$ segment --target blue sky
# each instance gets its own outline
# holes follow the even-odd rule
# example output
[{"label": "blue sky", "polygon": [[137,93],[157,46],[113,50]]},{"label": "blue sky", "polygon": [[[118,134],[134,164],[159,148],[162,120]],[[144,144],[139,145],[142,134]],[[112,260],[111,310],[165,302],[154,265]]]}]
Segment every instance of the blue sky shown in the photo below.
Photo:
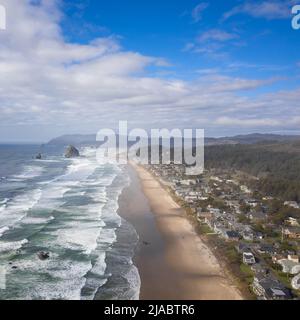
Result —
[{"label": "blue sky", "polygon": [[208,136],[219,136],[253,132],[300,133],[300,81],[300,31],[291,28],[293,0],[250,0],[165,1],[112,0],[108,1],[90,0],[61,1],[49,0],[40,1],[0,0],[7,9],[8,29],[0,32],[0,71],[5,79],[0,82],[0,127],[1,141],[31,140],[46,140],[54,136],[66,133],[82,133],[95,132],[104,126],[116,127],[118,120],[128,120],[132,127],[154,128],[158,127],[179,128],[193,127],[204,128]]},{"label": "blue sky", "polygon": [[[160,56],[168,60],[173,67],[171,69],[180,77],[195,76],[196,69],[221,68],[231,74],[253,77],[267,77],[275,74],[279,76],[290,76],[298,74],[296,66],[299,61],[300,41],[299,32],[291,28],[291,13],[284,17],[276,15],[257,17],[242,12],[225,19],[223,16],[235,7],[246,2],[232,0],[224,1],[216,0],[199,2],[199,1],[174,1],[169,0],[161,1],[116,0],[108,1],[80,1],[66,1],[64,6],[67,16],[63,24],[66,39],[87,43],[95,37],[113,35],[120,37],[122,45],[126,49],[139,52],[145,55]],[[202,35],[214,29],[222,31],[224,40],[214,41],[213,34],[201,43],[200,39]],[[190,43],[200,47],[208,47],[214,44],[221,48],[215,48],[214,54],[197,52],[196,48],[188,49]],[[205,3],[205,7],[197,13],[197,6]],[[80,30],[85,24],[90,26],[90,30]],[[287,3],[287,10],[290,11],[292,6]],[[256,1],[261,4],[265,1]]]}]

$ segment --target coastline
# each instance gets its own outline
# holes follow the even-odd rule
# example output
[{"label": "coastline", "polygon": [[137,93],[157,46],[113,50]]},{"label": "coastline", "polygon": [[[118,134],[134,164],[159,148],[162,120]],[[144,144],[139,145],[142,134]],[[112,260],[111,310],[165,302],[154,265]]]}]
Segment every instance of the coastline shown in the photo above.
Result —
[{"label": "coastline", "polygon": [[119,203],[120,207],[119,212],[121,216],[133,225],[140,237],[133,261],[139,271],[141,281],[140,300],[242,300],[243,296],[237,288],[226,275],[216,257],[195,231],[192,225],[186,216],[185,211],[173,200],[171,196],[149,172],[143,168],[132,163],[128,168],[132,184],[122,192]]}]

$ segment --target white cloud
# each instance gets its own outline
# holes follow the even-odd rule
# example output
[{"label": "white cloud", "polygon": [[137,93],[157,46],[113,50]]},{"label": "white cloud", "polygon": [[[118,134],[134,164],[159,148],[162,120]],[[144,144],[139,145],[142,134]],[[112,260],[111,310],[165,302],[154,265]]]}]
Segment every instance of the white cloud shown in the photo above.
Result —
[{"label": "white cloud", "polygon": [[194,22],[198,22],[202,19],[202,15],[205,10],[209,7],[209,3],[205,2],[201,2],[203,3],[199,3],[192,11],[192,17],[194,21]]},{"label": "white cloud", "polygon": [[241,5],[236,6],[227,12],[223,15],[223,21],[233,16],[240,14],[247,14],[253,17],[258,18],[264,18],[269,20],[278,19],[285,19],[291,17],[291,7],[295,1],[291,0],[267,0],[263,1],[247,1]]},{"label": "white cloud", "polygon": [[235,33],[231,33],[220,29],[210,29],[201,33],[201,34],[197,36],[194,42],[190,42],[186,44],[182,51],[185,52],[192,52],[202,54],[207,56],[211,59],[214,59],[219,61],[223,59],[228,56],[228,52],[223,48],[228,44],[236,46],[241,44],[239,41],[232,41],[235,40],[239,40],[239,35]]},{"label": "white cloud", "polygon": [[[254,113],[257,118],[271,119],[280,128],[282,113],[295,120],[299,109],[300,90],[281,92],[261,96],[255,99],[243,94],[244,90],[252,90],[273,83],[274,79],[261,80],[226,77],[219,74],[219,70],[200,72],[199,79],[188,81],[172,78],[150,77],[148,67],[153,75],[153,67],[159,70],[170,65],[165,59],[146,56],[139,53],[124,50],[116,38],[112,37],[96,39],[88,44],[70,43],[65,40],[59,25],[61,14],[54,0],[43,1],[41,5],[30,5],[30,1],[10,0],[2,0],[8,11],[8,29],[0,34],[0,140],[8,140],[10,136],[19,137],[27,134],[29,138],[44,139],[62,133],[95,132],[103,126],[113,126],[120,120],[129,120],[133,126],[157,127],[170,126],[189,127],[199,124],[217,129],[220,124],[216,119],[225,117],[243,119],[239,114],[245,117]],[[215,32],[214,39],[222,41],[231,36]],[[297,127],[296,123],[289,122],[291,126]]]},{"label": "white cloud", "polygon": [[219,29],[211,29],[203,33],[198,37],[198,41],[202,42],[207,41],[214,41],[223,42],[239,38],[240,37],[236,34],[227,32],[223,30]]},{"label": "white cloud", "polygon": [[252,130],[259,129],[267,129],[263,131],[268,131],[272,128],[279,128],[287,130],[295,130],[300,124],[300,117],[285,117],[284,119],[260,118],[244,118],[224,117],[220,117],[215,120],[215,124],[222,126],[236,127],[251,128]]},{"label": "white cloud", "polygon": [[215,123],[219,125],[229,126],[233,126],[252,127],[252,128],[259,127],[264,127],[277,126],[281,123],[280,122],[279,120],[271,119],[242,119],[226,117],[219,117],[221,118],[217,118]]}]

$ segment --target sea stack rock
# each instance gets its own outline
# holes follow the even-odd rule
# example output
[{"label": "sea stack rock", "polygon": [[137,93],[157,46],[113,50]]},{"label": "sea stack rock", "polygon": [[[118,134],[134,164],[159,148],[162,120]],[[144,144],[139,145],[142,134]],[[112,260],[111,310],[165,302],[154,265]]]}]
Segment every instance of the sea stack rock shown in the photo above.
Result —
[{"label": "sea stack rock", "polygon": [[79,151],[73,146],[71,145],[69,146],[68,146],[65,152],[65,158],[75,158],[80,156],[80,155]]},{"label": "sea stack rock", "polygon": [[40,153],[36,155],[35,159],[37,160],[41,160],[42,158],[42,157],[41,153]]}]

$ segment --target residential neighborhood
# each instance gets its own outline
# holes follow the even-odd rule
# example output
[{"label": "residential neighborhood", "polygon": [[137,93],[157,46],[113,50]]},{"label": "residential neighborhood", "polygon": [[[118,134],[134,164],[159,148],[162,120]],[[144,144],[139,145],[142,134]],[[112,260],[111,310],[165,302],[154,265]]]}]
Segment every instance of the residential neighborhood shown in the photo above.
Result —
[{"label": "residential neighborhood", "polygon": [[[266,300],[300,299],[300,265],[299,261],[300,249],[300,222],[295,216],[295,212],[300,215],[300,205],[294,201],[287,201],[280,203],[280,201],[267,194],[263,195],[247,186],[244,179],[235,174],[230,176],[227,172],[208,170],[201,176],[186,176],[184,165],[168,164],[170,165],[148,165],[147,168],[174,197],[176,201],[195,217],[201,234],[205,234],[208,239],[217,239],[220,243],[224,243],[226,249],[233,248],[239,260],[240,270],[247,275],[248,287],[251,292],[257,299]],[[286,214],[283,218],[280,209]],[[283,219],[278,221],[278,215]],[[291,217],[287,214],[291,211]],[[275,204],[279,207],[274,209]]]}]

